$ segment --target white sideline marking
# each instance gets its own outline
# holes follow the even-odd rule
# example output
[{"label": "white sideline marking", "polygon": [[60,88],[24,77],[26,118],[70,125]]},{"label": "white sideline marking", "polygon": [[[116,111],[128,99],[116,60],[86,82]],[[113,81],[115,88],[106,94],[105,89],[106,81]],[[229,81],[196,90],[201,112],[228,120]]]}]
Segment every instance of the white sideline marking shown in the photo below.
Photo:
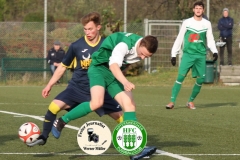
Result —
[{"label": "white sideline marking", "polygon": [[186,155],[199,156],[240,156],[240,154],[180,154],[182,155]]},{"label": "white sideline marking", "polygon": [[[17,152],[13,153],[9,152],[10,153],[0,153],[0,155],[59,155],[74,156],[92,156],[88,154],[75,153],[77,154],[71,153],[15,153]],[[177,154],[180,155],[184,155],[199,156],[240,156],[240,154]],[[117,154],[114,153],[110,154],[102,154],[97,156],[113,156],[117,155],[118,156],[120,155],[125,156],[121,154]],[[165,154],[154,154],[152,155],[159,156],[165,156]],[[186,160],[186,158],[184,159],[180,159],[182,160]]]},{"label": "white sideline marking", "polygon": [[[160,150],[158,150],[155,152],[159,154],[153,154],[156,155],[163,155],[175,158],[181,160],[194,160],[186,157],[184,157],[180,155],[167,152]],[[44,118],[43,118],[39,116],[30,115],[17,113],[13,112],[11,112],[0,110],[1,113],[10,114],[14,115],[15,116],[23,116],[28,117],[42,121],[44,121]],[[50,153],[0,153],[1,154],[52,154]],[[79,127],[77,127],[69,125],[65,125],[66,129],[67,128],[73,129],[78,131],[79,129]],[[61,155],[68,155],[70,154],[62,153],[56,153],[54,154]],[[102,154],[105,155],[121,155],[119,154]],[[86,154],[73,154],[76,155],[88,155]]]},{"label": "white sideline marking", "polygon": [[[88,154],[82,154],[78,153],[80,154],[66,153],[0,153],[0,155],[59,155],[74,156],[91,156]],[[109,156],[118,155],[118,156],[123,154],[102,154],[99,156],[103,155],[101,156]]]},{"label": "white sideline marking", "polygon": [[156,150],[156,153],[159,153],[160,155],[164,155],[175,158],[181,160],[193,160],[193,159],[181,156],[182,155],[170,153],[162,150]]},{"label": "white sideline marking", "polygon": [[[17,114],[17,116],[28,117],[42,121],[44,121],[44,118],[43,118],[39,116],[30,115],[17,113],[13,112],[4,111],[0,110],[0,112],[8,114],[11,114],[16,116]],[[77,127],[69,125],[65,125],[66,129],[67,128],[73,129],[78,131],[80,129]]]}]

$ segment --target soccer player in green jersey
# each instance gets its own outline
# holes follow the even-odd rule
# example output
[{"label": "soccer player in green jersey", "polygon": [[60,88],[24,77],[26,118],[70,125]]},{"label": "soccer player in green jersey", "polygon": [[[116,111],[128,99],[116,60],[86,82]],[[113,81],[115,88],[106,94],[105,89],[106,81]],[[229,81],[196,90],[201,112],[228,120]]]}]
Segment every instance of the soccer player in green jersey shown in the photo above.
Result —
[{"label": "soccer player in green jersey", "polygon": [[199,1],[194,3],[193,10],[194,16],[184,21],[181,28],[176,40],[172,48],[171,57],[171,62],[174,67],[176,64],[176,56],[180,50],[183,42],[183,54],[181,62],[178,73],[177,79],[172,89],[172,93],[170,103],[166,105],[166,109],[173,109],[176,99],[181,87],[183,81],[190,69],[192,70],[192,78],[196,78],[196,82],[193,88],[192,93],[187,103],[187,107],[190,109],[196,109],[193,102],[196,97],[200,91],[205,78],[206,58],[207,48],[209,48],[213,54],[214,62],[218,59],[218,52],[216,48],[211,25],[210,21],[206,20],[202,16],[204,12],[204,6],[203,2]]},{"label": "soccer player in green jersey", "polygon": [[[70,45],[68,50],[61,63],[57,68],[52,77],[46,86],[42,91],[42,97],[47,98],[50,94],[51,90],[54,85],[63,75],[67,69],[67,68],[71,68],[73,71],[72,77],[69,81],[68,85],[65,90],[58,94],[50,104],[45,115],[42,132],[35,142],[26,144],[31,147],[38,145],[45,145],[47,141],[52,128],[53,123],[56,120],[57,114],[63,110],[70,111],[78,105],[91,99],[90,92],[90,86],[88,77],[87,73],[92,59],[92,54],[99,49],[100,46],[104,39],[100,36],[101,22],[101,15],[96,12],[92,12],[83,16],[81,20],[83,27],[85,35],[74,42]],[[95,111],[99,116],[108,115],[119,123],[123,122],[123,113],[121,108],[117,102],[106,92],[104,97],[104,101],[103,106]]]},{"label": "soccer player in green jersey", "polygon": [[[119,103],[124,110],[124,120],[137,120],[135,110],[135,104],[133,99],[132,90],[135,89],[135,85],[126,79],[121,70],[121,67],[126,64],[131,64],[152,56],[157,50],[158,46],[158,41],[156,37],[150,35],[143,37],[130,33],[126,33],[118,32],[112,34],[105,39],[101,45],[98,51],[94,52],[91,64],[88,70],[88,74],[90,85],[91,101],[82,103],[63,116],[57,120],[55,122],[52,129],[52,133],[55,137],[59,137],[63,128],[65,124],[70,122],[72,120],[82,117],[95,110],[101,107],[103,104],[105,90]],[[131,157],[131,160],[136,160],[152,154],[156,151],[156,147],[147,147],[138,155]]]}]

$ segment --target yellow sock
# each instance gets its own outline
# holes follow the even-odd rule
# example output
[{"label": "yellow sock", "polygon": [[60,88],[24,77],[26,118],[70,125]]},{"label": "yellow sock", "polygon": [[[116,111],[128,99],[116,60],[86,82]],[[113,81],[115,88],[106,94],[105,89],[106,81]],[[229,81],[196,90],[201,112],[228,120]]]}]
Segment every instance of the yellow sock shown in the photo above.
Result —
[{"label": "yellow sock", "polygon": [[117,120],[116,119],[117,123],[119,123],[123,122],[123,116],[120,116]]},{"label": "yellow sock", "polygon": [[52,102],[51,103],[49,106],[49,112],[50,110],[53,114],[57,114],[60,110],[60,108],[56,103]]}]

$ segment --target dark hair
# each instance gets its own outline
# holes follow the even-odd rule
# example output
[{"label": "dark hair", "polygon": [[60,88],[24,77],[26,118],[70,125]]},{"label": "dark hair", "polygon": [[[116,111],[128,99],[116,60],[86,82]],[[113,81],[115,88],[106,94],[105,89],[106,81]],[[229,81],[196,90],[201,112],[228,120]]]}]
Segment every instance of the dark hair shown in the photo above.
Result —
[{"label": "dark hair", "polygon": [[156,37],[150,35],[146,36],[141,40],[140,45],[141,46],[147,47],[146,48],[149,52],[153,54],[154,53],[157,51],[158,47],[158,41]]},{"label": "dark hair", "polygon": [[195,8],[197,6],[202,6],[204,10],[204,3],[202,1],[198,1],[194,3],[193,8]]},{"label": "dark hair", "polygon": [[101,23],[101,17],[99,13],[97,12],[92,12],[82,17],[81,22],[83,26],[90,22],[91,21],[93,21],[95,25],[100,25]]}]

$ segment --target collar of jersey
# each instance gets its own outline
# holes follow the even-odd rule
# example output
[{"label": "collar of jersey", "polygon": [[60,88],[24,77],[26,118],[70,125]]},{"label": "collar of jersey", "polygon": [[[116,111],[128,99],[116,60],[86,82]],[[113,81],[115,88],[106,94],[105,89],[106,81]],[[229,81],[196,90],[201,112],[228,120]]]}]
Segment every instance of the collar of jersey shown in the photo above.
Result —
[{"label": "collar of jersey", "polygon": [[86,42],[89,46],[93,47],[97,46],[101,39],[101,37],[100,35],[98,40],[95,44],[91,44],[88,40],[85,34],[84,38]]},{"label": "collar of jersey", "polygon": [[135,44],[135,46],[133,48],[134,53],[138,56],[137,50],[137,46],[138,44],[142,39],[141,37]]}]

